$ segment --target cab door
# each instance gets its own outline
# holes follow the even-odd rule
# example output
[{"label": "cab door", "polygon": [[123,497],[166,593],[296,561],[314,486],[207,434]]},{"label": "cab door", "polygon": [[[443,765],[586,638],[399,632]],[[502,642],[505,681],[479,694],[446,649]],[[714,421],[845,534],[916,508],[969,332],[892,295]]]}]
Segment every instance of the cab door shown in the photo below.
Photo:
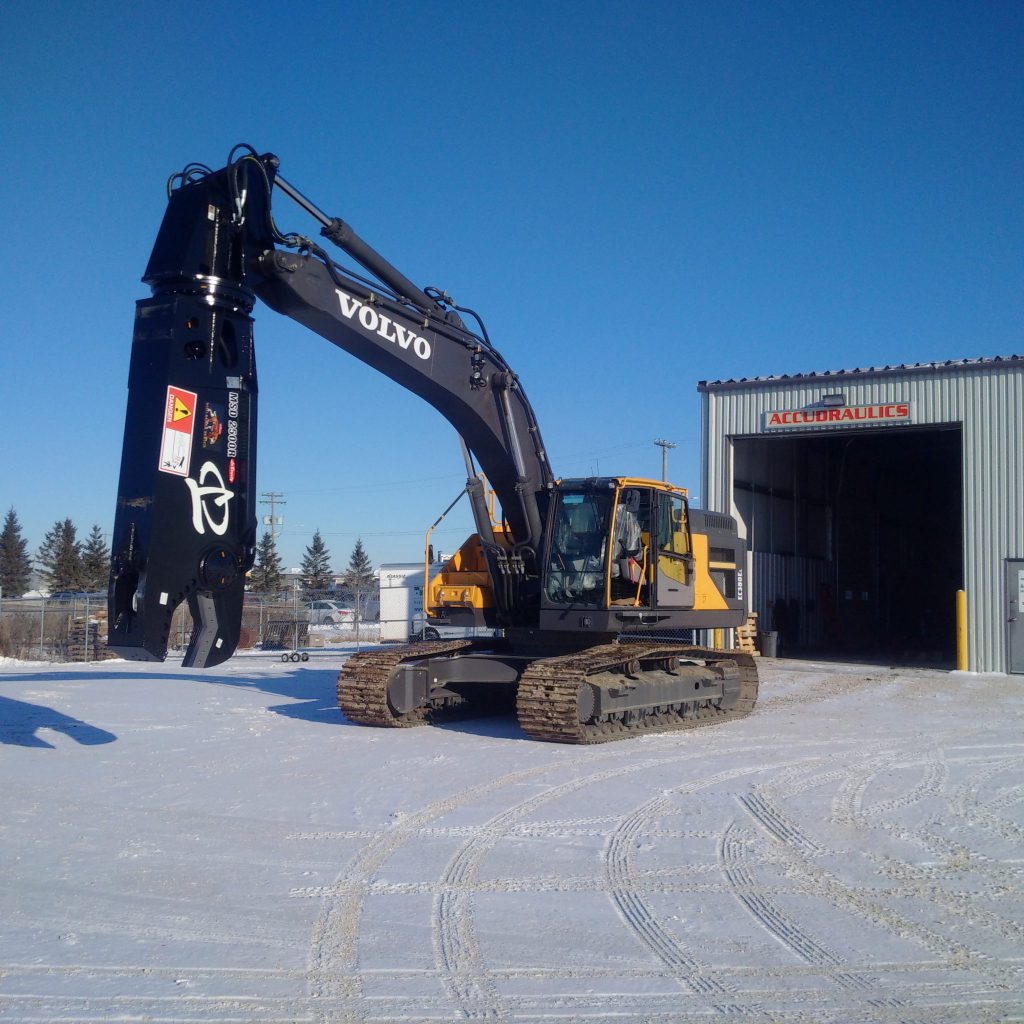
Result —
[{"label": "cab door", "polygon": [[694,563],[687,505],[685,499],[679,494],[661,492],[658,496],[656,559],[656,599],[658,608],[693,608],[695,599]]}]

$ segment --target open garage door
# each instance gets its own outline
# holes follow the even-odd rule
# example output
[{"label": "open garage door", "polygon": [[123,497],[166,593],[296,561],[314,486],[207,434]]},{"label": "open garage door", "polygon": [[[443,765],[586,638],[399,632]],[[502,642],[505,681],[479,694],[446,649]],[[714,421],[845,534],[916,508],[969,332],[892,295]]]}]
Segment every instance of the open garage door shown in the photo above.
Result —
[{"label": "open garage door", "polygon": [[837,655],[846,658],[953,666],[955,662],[955,592],[963,586],[962,476],[961,428],[959,424],[925,429],[865,429],[734,440],[734,493],[752,555],[752,604],[764,629],[778,630],[781,654]]}]

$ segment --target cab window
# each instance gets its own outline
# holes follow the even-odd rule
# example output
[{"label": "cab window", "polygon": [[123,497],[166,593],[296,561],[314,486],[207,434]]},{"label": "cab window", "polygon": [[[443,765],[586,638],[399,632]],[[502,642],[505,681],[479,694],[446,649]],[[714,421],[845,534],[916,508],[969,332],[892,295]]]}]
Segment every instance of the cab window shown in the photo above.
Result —
[{"label": "cab window", "polygon": [[659,549],[663,554],[682,556],[690,554],[690,541],[685,500],[679,495],[661,494],[659,500]]},{"label": "cab window", "polygon": [[555,514],[546,585],[547,597],[555,603],[598,607],[604,603],[606,572],[607,542],[614,492],[609,491],[559,492]]}]

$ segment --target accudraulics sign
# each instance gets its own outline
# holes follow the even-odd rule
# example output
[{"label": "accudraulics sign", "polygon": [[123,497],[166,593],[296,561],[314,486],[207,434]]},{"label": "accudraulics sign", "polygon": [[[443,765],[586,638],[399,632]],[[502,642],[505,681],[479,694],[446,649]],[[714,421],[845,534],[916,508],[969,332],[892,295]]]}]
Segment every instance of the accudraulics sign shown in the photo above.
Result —
[{"label": "accudraulics sign", "polygon": [[859,425],[883,425],[912,421],[912,408],[909,402],[895,402],[857,406],[771,410],[764,413],[766,430],[780,430],[796,428]]}]

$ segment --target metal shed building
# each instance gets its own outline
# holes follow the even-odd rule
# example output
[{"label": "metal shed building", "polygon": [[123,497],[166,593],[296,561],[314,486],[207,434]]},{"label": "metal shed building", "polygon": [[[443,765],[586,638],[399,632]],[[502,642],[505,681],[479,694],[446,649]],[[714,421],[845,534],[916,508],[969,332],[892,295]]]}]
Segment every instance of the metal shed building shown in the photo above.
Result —
[{"label": "metal shed building", "polygon": [[699,383],[702,400],[702,491],[704,507],[735,515],[747,540],[751,605],[764,629],[777,630],[782,654],[808,652],[885,658],[889,663],[923,662],[954,667],[956,654],[956,591],[967,593],[968,668],[973,671],[1024,672],[1024,355]]}]

